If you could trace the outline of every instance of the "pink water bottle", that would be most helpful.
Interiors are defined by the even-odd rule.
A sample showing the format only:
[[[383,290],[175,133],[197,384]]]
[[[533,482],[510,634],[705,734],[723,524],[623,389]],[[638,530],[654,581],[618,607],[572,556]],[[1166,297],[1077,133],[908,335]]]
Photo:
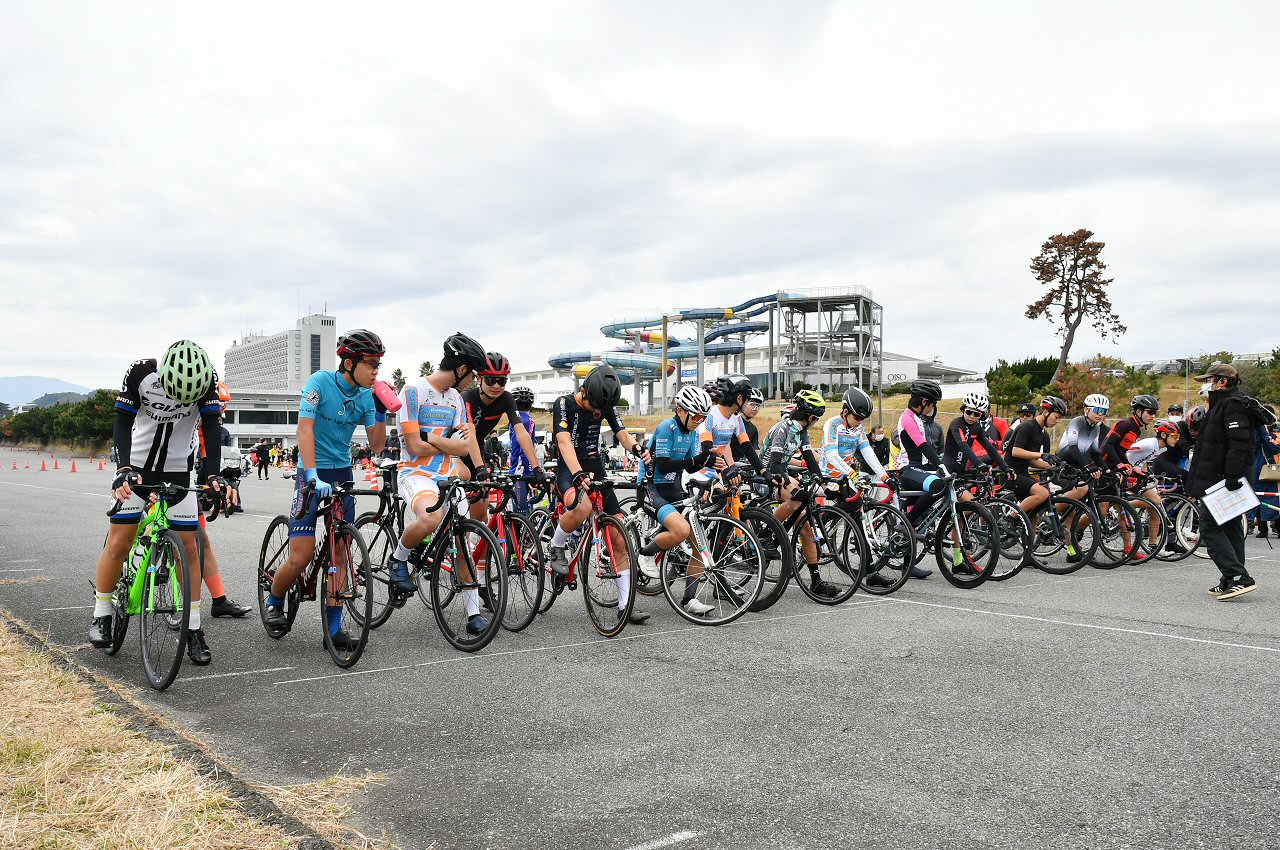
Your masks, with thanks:
[[[375,380],[372,389],[374,393],[382,403],[386,410],[392,413],[398,412],[402,405],[397,393],[391,385],[381,380]]]

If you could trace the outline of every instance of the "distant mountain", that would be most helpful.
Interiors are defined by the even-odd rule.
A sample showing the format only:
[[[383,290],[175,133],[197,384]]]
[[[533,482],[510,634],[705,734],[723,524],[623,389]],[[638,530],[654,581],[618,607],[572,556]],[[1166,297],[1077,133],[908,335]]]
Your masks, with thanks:
[[[38,407],[49,407],[57,404],[66,403],[72,403],[84,400],[88,397],[86,394],[74,392],[64,392],[60,393],[48,393],[30,402]]]
[[[0,377],[0,401],[13,406],[30,402],[45,395],[70,392],[87,395],[93,392],[91,388],[74,384],[55,378],[40,376],[13,376],[11,377]]]

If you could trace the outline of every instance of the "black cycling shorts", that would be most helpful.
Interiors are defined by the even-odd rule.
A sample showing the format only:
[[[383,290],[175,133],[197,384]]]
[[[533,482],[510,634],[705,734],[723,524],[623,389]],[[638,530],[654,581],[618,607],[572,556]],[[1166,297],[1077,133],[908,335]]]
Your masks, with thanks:
[[[599,491],[602,497],[605,514],[614,515],[622,514],[621,508],[616,493],[612,487],[601,487]],[[565,464],[561,463],[557,469],[557,487],[562,499],[567,491],[572,488],[572,475]],[[602,463],[598,461],[594,464],[584,465],[583,471],[589,473],[593,479],[600,481],[606,480],[606,474]]]
[[[1024,499],[1031,495],[1032,489],[1039,482],[1030,476],[1025,474],[1017,473],[1008,486],[1019,499]]]

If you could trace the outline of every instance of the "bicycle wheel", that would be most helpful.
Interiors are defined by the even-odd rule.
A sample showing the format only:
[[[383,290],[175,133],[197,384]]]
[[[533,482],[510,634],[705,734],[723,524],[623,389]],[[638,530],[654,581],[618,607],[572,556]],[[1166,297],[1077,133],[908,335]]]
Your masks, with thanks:
[[[687,567],[678,571],[671,569],[663,575],[662,590],[672,608],[682,617],[690,622],[702,625],[724,625],[742,616],[757,599],[764,585],[765,562],[761,544],[746,524],[724,515],[713,515],[698,518],[706,537],[707,551],[703,553],[704,567],[698,576],[690,578]],[[686,607],[693,600],[709,609],[700,614],[691,613]],[[664,565],[673,563],[675,559],[664,559]]]
[[[794,570],[795,554],[788,540],[785,526],[768,510],[757,508],[743,508],[740,512],[740,520],[745,523],[760,543],[765,564],[762,590],[756,600],[748,607],[751,612],[760,612],[776,604],[783,596]]]
[[[660,558],[666,560],[659,555],[647,556],[639,553],[637,548],[635,569],[633,573],[633,581],[636,591],[645,596],[657,596],[662,594]],[[642,544],[661,531],[656,518],[644,511],[635,497],[629,497],[620,501],[624,508],[625,520],[631,527],[636,540]]]
[[[868,593],[882,596],[892,594],[905,585],[911,568],[916,561],[916,544],[914,530],[904,512],[888,503],[871,503],[862,505],[860,518],[863,535],[867,542],[869,557],[865,574],[860,587]]]
[[[806,523],[798,523],[793,533],[793,550],[802,556],[797,560],[795,570],[796,583],[812,601],[825,605],[837,605],[849,599],[856,591],[863,577],[868,559],[866,543],[859,523],[848,512],[829,506],[809,506],[807,520],[812,523],[817,562],[813,564],[806,563],[802,577],[800,563],[804,563],[802,529]],[[826,593],[819,592],[819,586],[826,588]]]
[[[1027,562],[1027,554],[1035,551],[1035,531],[1031,520],[1016,502],[998,498],[984,503],[994,516],[999,534],[1000,556],[990,577],[991,581],[1004,581],[1011,578],[1023,569]]]
[[[300,602],[300,596],[295,586],[291,588],[284,598],[285,604],[284,609],[290,626],[282,629],[269,627],[266,623],[267,599],[276,570],[288,560],[290,546],[289,531],[290,520],[282,514],[272,520],[266,531],[261,549],[257,574],[257,585],[258,607],[260,618],[268,635],[274,639],[279,639],[288,633],[296,616]]]
[[[999,534],[994,515],[984,506],[971,501],[955,503],[955,520],[946,515],[938,524],[934,539],[935,559],[940,571],[949,583],[963,589],[973,589],[985,582],[992,574],[1000,553]],[[958,528],[959,542],[954,536]]]
[[[526,518],[512,511],[505,514],[506,532],[505,544],[510,566],[507,581],[507,600],[502,620],[502,626],[512,632],[522,630],[530,624],[538,613],[545,582],[545,571],[538,531]]]
[[[475,652],[487,645],[499,631],[506,602],[507,564],[495,534],[485,525],[469,518],[454,519],[447,541],[442,539],[438,531],[424,559],[435,561],[434,569],[429,569],[432,610],[443,637],[457,650]],[[488,553],[485,569],[480,570],[475,555],[482,540]],[[481,588],[485,589],[491,611],[486,615],[481,614]]]
[[[190,609],[186,596],[188,581],[188,560],[182,541],[171,529],[155,531],[150,564],[144,577],[142,605],[140,616],[140,639],[144,671],[151,687],[162,691],[171,684],[180,668],[188,637]],[[168,615],[173,615],[178,624],[176,630],[170,627]]]
[[[338,523],[334,531],[334,551],[322,554],[327,555],[326,562],[318,565],[321,578],[320,595],[323,642],[334,663],[341,668],[350,668],[358,661],[366,645],[373,617],[373,597],[369,590],[372,583],[370,558],[362,534],[350,523],[344,521]],[[356,628],[346,629],[347,635],[355,640],[355,646],[340,647],[335,644],[329,627],[328,610],[334,602],[346,612],[360,612],[351,616]]]
[[[1130,499],[1130,506],[1134,509],[1137,520],[1137,526],[1133,543],[1134,550],[1131,556],[1131,560],[1138,562],[1153,558],[1163,549],[1168,536],[1169,520],[1163,509],[1158,504],[1144,496],[1138,496]]]
[[[123,646],[128,631],[130,616],[128,609],[129,591],[136,577],[136,569],[126,560],[126,565],[113,595],[112,603],[113,604],[111,634],[112,639],[110,644],[103,648],[103,652],[109,656],[117,654]]]
[[[1043,571],[1055,575],[1066,575],[1081,569],[1094,555],[1100,541],[1097,531],[1098,522],[1091,508],[1081,501],[1064,496],[1054,495],[1048,505],[1043,505],[1034,512],[1037,538],[1036,553],[1041,561]],[[1064,549],[1068,550],[1067,559],[1062,561],[1051,560],[1051,557]]]
[[[1177,562],[1199,552],[1202,542],[1201,538],[1197,503],[1188,497],[1177,494],[1165,494],[1162,498],[1166,505],[1166,512],[1170,519],[1171,535],[1164,551],[1156,556],[1162,560],[1170,562]],[[1181,548],[1181,553],[1175,550]]]
[[[636,594],[629,589],[639,546],[631,529],[613,516],[598,516],[593,519],[598,525],[596,532],[598,537],[588,537],[577,567],[577,580],[581,584],[586,608],[593,626],[602,636],[613,637],[622,631],[634,606]],[[623,594],[624,585],[628,588],[628,593]]]
[[[1126,500],[1115,496],[1101,495],[1095,498],[1099,545],[1090,564],[1099,569],[1114,569],[1129,561],[1133,553],[1133,542],[1138,531],[1138,521],[1135,511]]]
[[[545,508],[537,508],[530,512],[528,519],[530,526],[536,529],[543,561],[543,588],[537,614],[546,614],[565,587],[565,581],[554,574],[546,556],[554,531],[553,515]]]
[[[378,628],[388,620],[394,610],[389,562],[398,542],[394,534],[392,517],[379,522],[376,514],[368,513],[359,517],[355,523],[355,528],[360,534],[370,558],[370,583],[366,590],[371,602],[370,628]],[[346,609],[358,623],[364,611],[363,605],[354,605]]]

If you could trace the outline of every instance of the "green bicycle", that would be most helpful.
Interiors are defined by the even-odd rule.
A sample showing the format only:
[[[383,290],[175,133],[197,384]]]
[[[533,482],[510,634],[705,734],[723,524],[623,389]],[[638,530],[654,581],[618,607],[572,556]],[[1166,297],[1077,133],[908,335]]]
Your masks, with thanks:
[[[152,494],[153,501],[139,523],[130,553],[125,560],[121,578],[116,586],[113,604],[110,644],[103,648],[107,655],[116,655],[122,648],[132,616],[140,617],[140,646],[144,670],[149,685],[156,690],[164,690],[173,682],[181,666],[189,631],[190,607],[187,603],[188,563],[186,549],[177,533],[169,527],[168,505],[181,501],[189,492],[203,492],[203,487],[193,488],[170,484],[148,487],[132,476],[130,484],[136,492]],[[197,536],[200,565],[203,573],[204,551],[203,534]],[[124,503],[117,502],[106,516],[114,516]]]

